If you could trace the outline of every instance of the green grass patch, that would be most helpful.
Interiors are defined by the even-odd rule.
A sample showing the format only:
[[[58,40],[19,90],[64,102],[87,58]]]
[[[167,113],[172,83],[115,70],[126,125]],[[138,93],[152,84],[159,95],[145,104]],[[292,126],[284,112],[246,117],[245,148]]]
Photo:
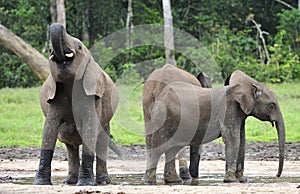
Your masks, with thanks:
[[[41,146],[44,121],[44,117],[39,104],[39,88],[19,88],[15,89],[0,89],[0,146]],[[142,109],[142,85],[134,86],[126,85],[122,85],[118,87],[120,99],[117,111],[111,122],[111,132],[116,142],[124,145],[141,144],[145,144],[144,133],[144,127]],[[300,140],[300,83],[286,83],[282,84],[266,84],[275,91],[279,99],[280,106],[284,117],[286,128],[286,140],[292,142]],[[276,129],[272,127],[269,122],[262,122],[254,118],[248,118],[246,122],[246,133],[247,141],[277,141],[277,136]]]

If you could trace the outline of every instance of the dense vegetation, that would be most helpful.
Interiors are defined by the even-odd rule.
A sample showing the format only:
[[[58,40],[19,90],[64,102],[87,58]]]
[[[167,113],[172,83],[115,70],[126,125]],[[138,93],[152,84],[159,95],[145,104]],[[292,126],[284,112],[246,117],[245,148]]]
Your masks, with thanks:
[[[300,74],[300,63],[299,59],[300,51],[299,37],[300,19],[300,11],[296,9],[291,9],[273,0],[263,0],[259,1],[251,0],[246,1],[238,0],[219,1],[215,0],[208,1],[202,0],[171,0],[174,27],[185,31],[200,40],[210,52],[215,60],[219,70],[218,74],[224,78],[235,69],[241,69],[259,81],[263,81],[279,83],[299,80]],[[127,14],[127,0],[88,0],[84,1],[76,0],[65,0],[67,27],[70,34],[81,39],[90,48],[102,38],[125,27]],[[49,0],[30,1],[24,0],[12,0],[8,1],[0,0],[0,23],[4,25],[33,46],[46,56],[48,52],[49,36],[47,30],[51,21]],[[3,47],[0,47],[0,88],[7,87],[26,87],[39,85],[40,81],[28,67],[11,52]],[[110,61],[107,71],[115,80],[125,71],[134,64],[147,60],[151,60],[155,63],[164,61],[164,48],[153,46],[141,46],[124,52]],[[138,0],[133,0],[133,25],[148,24],[163,24],[162,4],[155,0],[142,1]],[[178,66],[194,74],[198,73],[195,65],[179,53],[175,53]],[[297,8],[297,1],[286,0],[292,6]],[[140,72],[135,72],[135,80],[143,76]],[[263,39],[258,35],[262,32]],[[264,38],[266,47],[262,44]]]

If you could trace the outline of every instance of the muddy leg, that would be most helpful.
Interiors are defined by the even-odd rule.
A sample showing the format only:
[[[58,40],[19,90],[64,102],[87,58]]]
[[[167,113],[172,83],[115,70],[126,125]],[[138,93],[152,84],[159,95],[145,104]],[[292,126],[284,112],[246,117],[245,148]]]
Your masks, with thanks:
[[[149,149],[147,151],[147,160],[146,171],[142,179],[142,180],[144,183],[145,184],[155,184],[156,182],[156,171],[158,162],[160,157],[162,153],[163,152],[159,149],[155,149],[155,147],[153,150]]]
[[[178,175],[176,171],[175,161],[175,157],[178,152],[181,148],[175,147],[170,149],[164,154],[166,155],[165,164],[164,173],[164,177],[165,183],[182,183],[182,181]]]
[[[95,186],[96,184],[94,180],[93,166],[94,158],[94,153],[90,151],[88,147],[84,144],[83,143],[82,154],[82,162],[80,167],[79,176],[77,184],[77,186],[82,186],[86,185]]]
[[[190,173],[193,178],[198,178],[199,174],[199,169],[200,153],[200,146],[190,146],[190,162],[189,171]]]
[[[225,144],[225,148],[226,166],[226,174],[224,180],[225,183],[238,182],[235,175],[236,174],[236,170],[238,153],[240,145],[240,131],[235,129],[230,129],[232,130],[227,130],[228,133],[223,135],[222,133],[223,140]]]
[[[35,176],[35,179],[33,184],[38,185],[52,185],[51,180],[51,163],[54,151],[52,150],[41,150],[40,161],[38,171]]]
[[[66,144],[67,149],[68,153],[68,177],[64,179],[63,183],[64,182],[66,184],[76,184],[78,180],[79,168],[80,168],[79,153],[79,147],[76,147],[72,145]]]
[[[105,185],[110,183],[111,181],[109,177],[108,176],[106,159],[107,161],[107,153],[108,145],[110,140],[110,136],[106,132],[102,131],[99,136],[97,142],[96,153],[97,157],[96,162],[96,180],[97,184]]]
[[[236,171],[236,175],[235,175],[238,180],[242,183],[248,182],[247,181],[247,176],[246,178],[243,174],[244,170],[244,166],[245,150],[245,130],[244,125],[245,127],[245,122],[243,122],[240,133],[240,143],[238,156],[237,163]]]
[[[188,167],[187,162],[187,158],[186,153],[187,147],[185,147],[179,151],[177,157],[178,155],[179,165],[179,174],[181,179],[191,179],[191,177]]]
[[[55,146],[58,133],[58,128],[60,123],[60,119],[56,114],[56,107],[54,107],[50,106],[48,115],[45,122],[43,134],[42,149],[40,155],[40,160],[38,170],[35,176],[35,178],[33,184],[38,185],[52,185],[51,180],[51,164]]]

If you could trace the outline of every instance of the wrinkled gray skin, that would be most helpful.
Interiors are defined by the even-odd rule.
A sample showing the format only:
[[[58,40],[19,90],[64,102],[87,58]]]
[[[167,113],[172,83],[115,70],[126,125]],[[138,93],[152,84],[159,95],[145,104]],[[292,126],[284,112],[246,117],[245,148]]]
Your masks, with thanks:
[[[44,128],[41,154],[39,167],[35,177],[34,184],[43,185],[51,185],[51,162],[57,138],[66,145],[68,153],[68,176],[63,182],[67,184],[87,185],[106,184],[110,183],[106,167],[107,147],[110,140],[110,129],[109,124],[118,103],[118,96],[115,85],[110,78],[99,66],[94,60],[87,48],[77,39],[68,35],[64,27],[61,24],[55,23],[50,26],[50,37],[52,45],[50,51],[49,64],[51,73],[41,88],[40,95],[40,101],[43,112],[46,117]],[[94,180],[93,165],[95,152],[97,157],[96,166],[96,181]],[[79,157],[79,145],[83,144],[82,150],[81,165]]]
[[[279,164],[277,176],[279,177],[282,171],[284,158],[285,127],[282,115],[279,107],[277,98],[273,91],[240,71],[235,71],[231,76],[228,82],[229,85],[216,89],[207,89],[185,83],[174,83],[165,87],[157,99],[150,115],[151,131],[147,131],[147,146],[148,150],[147,169],[144,176],[144,182],[149,184],[156,182],[156,171],[158,160],[161,154],[165,153],[166,157],[166,161],[164,171],[164,178],[166,183],[177,183],[181,181],[175,170],[175,156],[182,147],[187,145],[194,146],[204,144],[214,140],[219,137],[221,133],[225,145],[226,165],[224,182],[245,182],[248,180],[243,176],[244,168],[245,146],[245,121],[248,116],[253,116],[263,121],[270,121],[277,129],[279,145]]]
[[[174,82],[180,82],[189,83],[200,87],[211,88],[212,86],[210,79],[205,73],[201,73],[196,77],[189,73],[180,69],[179,69],[172,65],[166,63],[163,67],[152,72],[146,81],[144,85],[143,96],[143,108],[145,128],[146,133],[151,130],[150,121],[151,117],[150,114],[152,110],[154,102],[158,97],[165,86]],[[187,167],[187,163],[185,157],[185,148],[179,155],[179,160],[180,168],[179,170],[181,179],[188,179],[192,177],[198,177],[198,170],[200,157],[199,150],[200,146],[191,146],[190,151],[190,168]],[[147,137],[145,141],[148,141]]]

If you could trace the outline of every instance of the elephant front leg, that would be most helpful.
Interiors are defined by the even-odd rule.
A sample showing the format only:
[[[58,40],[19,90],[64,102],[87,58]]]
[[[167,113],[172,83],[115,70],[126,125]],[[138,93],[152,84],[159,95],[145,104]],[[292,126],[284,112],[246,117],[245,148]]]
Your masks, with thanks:
[[[105,132],[101,132],[99,136],[97,141],[96,152],[97,159],[96,160],[96,183],[98,184],[105,185],[111,183],[111,181],[108,175],[107,168],[107,162],[106,164],[107,156],[107,150],[110,139],[110,135]],[[109,132],[109,129],[108,130]]]
[[[57,119],[52,119],[48,117],[49,118],[46,118],[43,135],[42,148],[40,156],[40,160],[38,170],[35,176],[35,178],[33,184],[38,185],[52,185],[51,180],[51,164],[55,146],[58,133],[59,120]]]
[[[236,177],[239,181],[239,182],[243,183],[247,182],[247,177],[245,177],[243,173],[244,173],[244,168],[245,150],[245,127],[244,129],[245,123],[243,122],[240,132],[240,143],[238,156],[236,170]]]
[[[225,168],[226,174],[224,180],[225,183],[238,182],[238,181],[236,178],[236,170],[238,154],[240,143],[240,137],[239,130],[233,130],[231,129],[228,134],[222,134],[223,140],[225,144],[225,148],[226,166],[226,170]]]
[[[68,152],[68,168],[69,166],[68,173],[68,177],[64,179],[63,183],[64,182],[66,184],[76,184],[78,180],[79,168],[80,168],[79,153],[79,147],[76,147],[72,145],[68,144],[66,144],[66,145]]]
[[[80,167],[78,181],[76,185],[79,186],[86,186],[84,185],[96,186],[96,182],[94,180],[93,166],[94,158],[94,152],[92,151],[90,151],[89,147],[84,144],[86,143],[83,143],[82,154],[82,162]]]
[[[41,150],[39,168],[38,166],[38,170],[35,176],[34,183],[32,184],[37,185],[52,185],[51,180],[51,163],[54,151],[52,150]]]

